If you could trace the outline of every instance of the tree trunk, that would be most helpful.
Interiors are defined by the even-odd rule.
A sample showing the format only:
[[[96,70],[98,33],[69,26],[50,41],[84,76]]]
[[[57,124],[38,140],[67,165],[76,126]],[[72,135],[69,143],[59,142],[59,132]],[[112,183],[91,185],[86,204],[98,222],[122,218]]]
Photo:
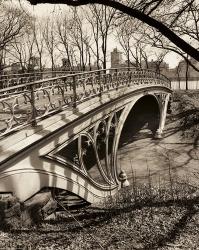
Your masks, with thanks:
[[[110,0],[84,0],[86,1],[78,0],[55,0],[28,0],[30,3],[34,5],[40,3],[62,4],[67,4],[73,6],[77,6],[89,4],[100,4],[111,7],[139,20],[147,24],[152,27],[153,27],[159,32],[166,37],[172,42],[179,48],[192,57],[196,60],[199,61],[199,51],[177,35],[168,27],[160,21],[159,21],[152,17],[136,9],[126,5],[118,1]]]
[[[189,67],[188,62],[187,60],[186,62],[186,77],[185,75],[186,79],[186,90],[188,90],[188,83],[189,71]],[[188,61],[188,56],[187,54],[187,59]]]

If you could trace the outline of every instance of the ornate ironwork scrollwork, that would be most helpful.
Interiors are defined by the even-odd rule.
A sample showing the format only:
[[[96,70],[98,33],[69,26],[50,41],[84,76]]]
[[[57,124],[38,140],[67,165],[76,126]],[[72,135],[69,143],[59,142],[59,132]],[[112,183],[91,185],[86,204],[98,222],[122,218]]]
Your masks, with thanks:
[[[6,86],[14,83],[14,87],[6,88],[0,90],[0,112],[1,116],[0,123],[0,136],[4,135],[17,128],[31,122],[44,117],[54,112],[56,112],[68,106],[76,107],[78,103],[85,101],[89,98],[93,98],[102,93],[123,87],[133,85],[146,85],[153,84],[164,86],[170,89],[170,81],[164,76],[151,71],[131,68],[125,68],[123,69],[117,69],[101,70],[56,77],[39,80],[42,75],[36,75],[23,78],[17,78],[17,86],[16,83],[16,79],[7,79],[7,85],[4,78],[3,81],[3,85]],[[33,80],[34,78],[34,82],[28,83]]]

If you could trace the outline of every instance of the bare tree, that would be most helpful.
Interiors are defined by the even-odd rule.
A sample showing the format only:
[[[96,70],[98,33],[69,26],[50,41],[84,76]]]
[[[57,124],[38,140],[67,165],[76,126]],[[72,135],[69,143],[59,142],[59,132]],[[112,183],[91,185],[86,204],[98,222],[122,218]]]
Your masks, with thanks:
[[[153,9],[153,17],[160,20],[176,34],[180,37],[186,39],[188,43],[197,48],[199,47],[198,40],[199,35],[198,34],[198,26],[197,28],[198,22],[197,20],[198,16],[198,9],[199,5],[192,0],[184,0],[182,1],[166,1],[161,3],[161,11],[157,9]],[[145,39],[145,43],[153,47],[165,50],[174,52],[183,57],[186,62],[190,65],[196,70],[198,71],[197,67],[194,65],[192,60],[188,59],[187,54],[181,49],[174,44],[160,33],[157,33],[157,30],[155,28],[148,26],[142,23],[135,33],[140,33]],[[128,20],[129,18],[123,16],[123,18]],[[125,23],[127,22],[125,19]]]
[[[134,63],[130,61],[130,51],[132,47],[132,42],[131,44],[132,38],[132,33],[133,33],[132,29],[133,25],[127,25],[123,23],[123,24],[117,26],[116,32],[116,36],[123,50],[127,60],[127,66],[130,67],[130,64]],[[128,23],[131,23],[131,21],[130,19]]]
[[[53,0],[28,0],[31,4],[44,3],[55,3],[53,4],[62,3],[67,4],[73,6],[78,6],[88,4],[100,4],[104,6],[108,6],[113,8],[121,12],[137,19],[156,29],[160,33],[164,36],[168,38],[170,41],[187,54],[194,58],[195,60],[199,61],[199,51],[193,46],[189,44],[186,40],[182,38],[176,33],[172,29],[172,24],[176,22],[179,18],[189,7],[195,0],[186,0],[188,1],[185,5],[183,0],[181,5],[178,5],[179,1],[175,0],[170,2],[176,4],[175,8],[173,12],[176,14],[170,24],[164,23],[164,21],[153,16],[155,10],[161,11],[162,4],[166,1],[161,0],[135,1],[130,1],[134,4],[128,5],[129,1],[121,2],[117,1],[109,0],[61,0],[57,1]]]
[[[28,72],[32,70],[31,65],[32,64],[31,59],[33,58],[34,52],[34,36],[28,32],[29,33],[25,33],[19,40],[19,38],[14,40],[14,41],[10,47],[9,54],[13,57],[14,61],[19,63],[21,67],[21,71],[24,72]]]
[[[33,70],[32,60],[35,56],[35,38],[33,33],[32,30],[34,19],[32,16],[28,16],[28,21],[23,28],[23,33],[18,36],[14,38],[7,51],[7,54],[11,57],[13,61],[20,64],[21,70],[23,72],[28,72]]]
[[[12,43],[17,39],[22,36],[23,32],[22,31],[27,24],[28,22],[28,17],[19,9],[13,7],[7,4],[5,4],[1,2],[0,5],[1,9],[0,18],[0,24],[1,22],[0,29],[0,71],[4,68],[3,64],[5,64],[5,59],[6,53],[11,48],[9,48]]]
[[[132,66],[139,67],[144,67],[148,68],[148,63],[151,52],[149,49],[144,37],[143,34],[137,32],[138,29],[139,31],[140,23],[134,19],[127,19],[125,18],[124,22],[120,22],[119,24],[116,24],[116,37],[122,47],[127,60],[127,66],[134,65]]]
[[[70,70],[74,70],[74,53],[75,53],[74,49],[72,45],[71,36],[71,32],[73,28],[73,22],[74,22],[70,15],[69,14],[71,13],[67,13],[67,15],[58,16],[57,20],[56,21],[56,28],[58,43],[58,45],[60,45],[58,49],[67,57],[68,65],[68,66]]]
[[[92,11],[95,6],[89,6],[88,10],[87,8],[86,11],[86,18],[89,23],[91,27],[93,39],[94,39],[95,49],[92,47],[90,47],[90,51],[91,49],[93,54],[96,58],[96,64],[98,69],[100,69],[100,43],[99,41],[100,37],[99,24],[99,20],[97,16],[95,16],[95,12]]]
[[[180,80],[181,76],[180,78],[181,74],[182,70],[183,70],[180,63],[179,63],[176,68],[176,72],[175,72],[177,75],[177,80],[179,85],[179,89],[181,89],[180,86]]]
[[[81,10],[81,8],[78,12],[76,8],[74,9],[73,10],[73,25],[71,31],[71,43],[77,50],[79,60],[79,66],[78,64],[80,70],[85,71],[88,58],[89,58],[88,51],[90,54],[90,50],[88,50],[90,41],[90,36],[87,31],[84,25],[84,19],[83,14]]]
[[[34,37],[35,46],[36,52],[35,52],[39,57],[39,67],[40,71],[43,71],[44,66],[43,64],[43,60],[44,50],[45,42],[43,34],[43,31],[44,29],[41,22],[37,20],[35,20],[32,26],[32,29]]]
[[[90,6],[90,11],[91,15],[88,19],[91,24],[94,36],[94,38],[96,46],[97,64],[97,65],[99,69],[99,61],[100,55],[99,48],[101,45],[102,59],[102,64],[104,69],[106,68],[107,62],[107,45],[108,37],[113,27],[113,21],[116,11],[115,9],[107,7],[108,6],[98,5],[94,5]],[[99,44],[99,40],[101,40],[101,44]]]
[[[44,28],[43,33],[44,43],[45,41],[45,46],[50,57],[51,61],[51,70],[54,71],[55,69],[55,54],[57,43],[55,32],[55,27],[54,22],[49,19],[51,18],[47,18]]]

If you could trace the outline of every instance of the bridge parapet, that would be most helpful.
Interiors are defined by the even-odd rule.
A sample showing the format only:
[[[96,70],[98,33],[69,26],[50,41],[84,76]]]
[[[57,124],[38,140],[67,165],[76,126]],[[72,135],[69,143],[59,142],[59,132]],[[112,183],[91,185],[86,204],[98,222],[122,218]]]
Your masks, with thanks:
[[[165,76],[149,70],[132,68],[118,68],[114,69],[109,69],[73,74],[35,81],[31,83],[21,84],[0,90],[0,110],[1,114],[0,127],[0,137],[5,135],[28,124],[36,125],[38,120],[46,117],[67,108],[70,109],[76,108],[78,104],[113,90],[118,90],[125,87],[131,86],[140,87],[148,85],[156,85],[163,86],[170,89],[170,80],[165,77]]]
[[[78,72],[75,71],[35,71],[33,72],[17,74],[4,74],[0,75],[0,89],[8,88],[11,87],[16,86],[20,84],[28,84],[28,83],[43,79],[61,76],[64,76],[68,74],[73,74]]]

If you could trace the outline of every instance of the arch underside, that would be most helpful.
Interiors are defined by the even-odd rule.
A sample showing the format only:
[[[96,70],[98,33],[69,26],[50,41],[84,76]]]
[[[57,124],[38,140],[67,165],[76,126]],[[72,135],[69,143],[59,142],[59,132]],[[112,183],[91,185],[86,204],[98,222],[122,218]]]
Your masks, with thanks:
[[[139,92],[130,94],[115,102],[111,102],[102,109],[92,111],[82,120],[61,129],[57,132],[46,139],[40,140],[40,142],[31,146],[20,156],[19,155],[8,164],[0,174],[0,192],[11,192],[17,196],[22,201],[27,199],[37,192],[46,187],[52,187],[67,190],[76,194],[87,201],[91,203],[97,202],[108,195],[115,193],[120,187],[120,183],[118,177],[117,154],[118,148],[132,140],[134,135],[145,125],[151,130],[151,136],[154,135],[158,127],[164,101],[164,97],[169,93],[161,90],[150,90],[146,93]]]

